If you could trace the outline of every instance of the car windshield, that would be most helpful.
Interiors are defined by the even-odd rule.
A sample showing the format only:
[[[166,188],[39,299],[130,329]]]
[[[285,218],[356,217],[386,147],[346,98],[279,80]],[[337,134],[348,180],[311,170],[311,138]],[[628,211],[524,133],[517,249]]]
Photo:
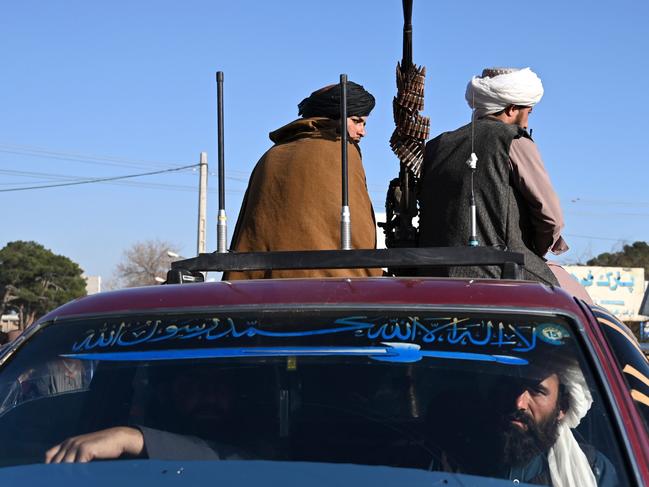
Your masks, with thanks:
[[[417,309],[275,309],[271,310],[239,309],[197,313],[136,315],[60,320],[40,326],[12,355],[5,352],[0,379],[0,458],[4,466],[43,462],[47,451],[70,438],[123,427],[139,431],[145,444],[136,454],[121,453],[121,458],[179,459],[243,459],[355,464],[453,472],[538,483],[548,482],[547,455],[560,436],[571,432],[589,465],[624,483],[624,469],[618,446],[619,437],[606,396],[582,352],[580,341],[569,318],[548,314]]]

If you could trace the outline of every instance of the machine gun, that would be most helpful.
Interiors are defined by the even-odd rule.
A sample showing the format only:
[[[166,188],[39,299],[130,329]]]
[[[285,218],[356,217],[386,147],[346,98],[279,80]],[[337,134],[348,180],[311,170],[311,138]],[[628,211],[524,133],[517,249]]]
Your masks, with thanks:
[[[390,146],[400,162],[399,177],[391,180],[386,198],[386,222],[379,224],[384,230],[387,248],[417,246],[417,230],[412,221],[418,214],[416,190],[420,175],[424,152],[425,141],[428,137],[430,128],[430,119],[419,114],[424,106],[425,67],[414,65],[412,61],[412,0],[403,0],[404,25],[403,32],[403,54],[401,62],[397,64],[396,74],[397,86],[397,95],[393,101],[394,120],[396,127],[390,139]]]

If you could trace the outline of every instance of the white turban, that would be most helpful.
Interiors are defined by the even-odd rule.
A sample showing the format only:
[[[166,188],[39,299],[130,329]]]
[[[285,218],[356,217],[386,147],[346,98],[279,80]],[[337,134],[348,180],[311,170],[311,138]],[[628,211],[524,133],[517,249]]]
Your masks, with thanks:
[[[587,413],[593,402],[591,394],[582,371],[576,363],[569,366],[559,374],[561,383],[566,389],[569,396],[569,407],[564,417],[559,423],[557,440],[548,453],[548,461],[552,483],[556,487],[596,487],[597,483],[587,458],[570,429],[576,427]]]
[[[475,110],[475,117],[479,118],[489,114],[498,112],[510,105],[533,106],[541,100],[544,92],[540,78],[529,68],[518,69],[510,68],[485,69],[481,77],[474,76],[467,86],[465,97],[470,107]]]

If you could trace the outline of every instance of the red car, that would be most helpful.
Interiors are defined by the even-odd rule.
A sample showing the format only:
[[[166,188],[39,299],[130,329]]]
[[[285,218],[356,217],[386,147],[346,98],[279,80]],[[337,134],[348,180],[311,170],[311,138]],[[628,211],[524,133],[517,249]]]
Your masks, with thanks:
[[[149,485],[499,485],[649,485],[649,366],[632,334],[605,310],[591,308],[559,289],[525,281],[413,278],[331,279],[220,282],[157,286],[97,294],[69,303],[44,317],[2,353],[0,376],[0,480],[3,485]]]

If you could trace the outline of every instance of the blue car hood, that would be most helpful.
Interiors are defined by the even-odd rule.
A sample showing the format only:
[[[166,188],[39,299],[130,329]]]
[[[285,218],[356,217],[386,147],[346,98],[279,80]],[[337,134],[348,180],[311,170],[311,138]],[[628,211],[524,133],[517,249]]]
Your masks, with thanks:
[[[443,485],[447,487],[482,486],[490,487],[511,486],[511,481],[442,472],[430,472],[414,469],[359,465],[298,462],[253,461],[192,461],[122,460],[118,461],[104,461],[85,464],[69,464],[51,465],[37,464],[0,468],[0,485],[40,487],[114,487],[139,487],[151,485],[158,487],[248,486],[319,487],[357,486],[362,487],[430,487],[434,485]]]

